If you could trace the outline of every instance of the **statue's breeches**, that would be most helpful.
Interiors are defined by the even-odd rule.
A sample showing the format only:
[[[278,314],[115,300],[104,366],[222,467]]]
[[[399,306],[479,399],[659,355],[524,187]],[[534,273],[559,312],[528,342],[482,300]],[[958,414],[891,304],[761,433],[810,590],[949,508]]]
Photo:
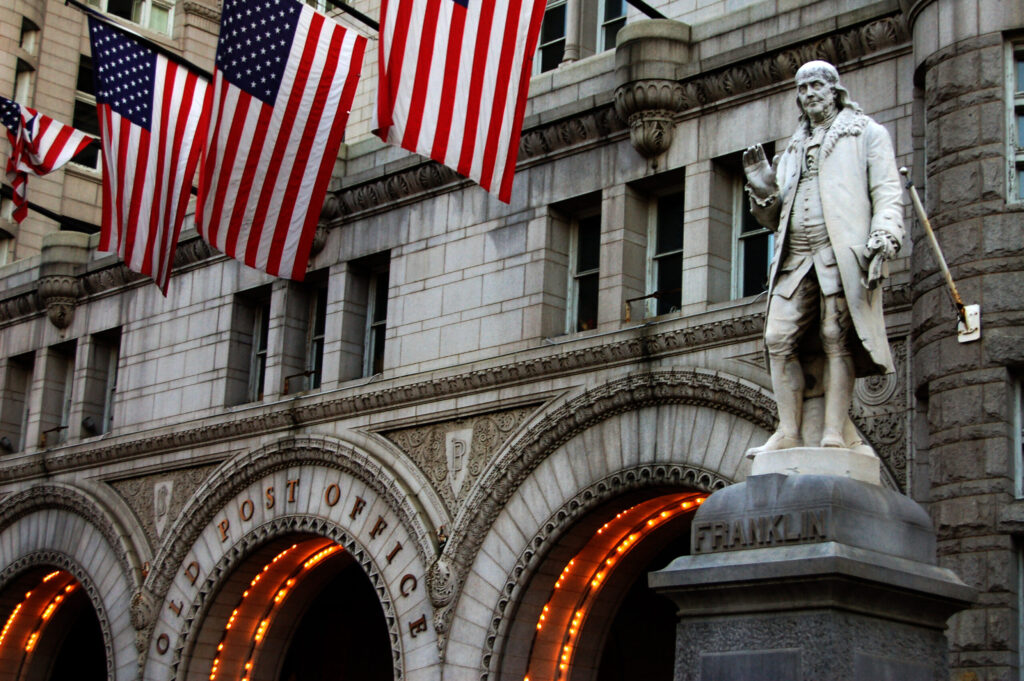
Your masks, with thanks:
[[[779,357],[790,357],[796,355],[799,341],[816,320],[820,322],[820,338],[826,355],[832,357],[850,355],[847,341],[852,325],[847,302],[842,294],[824,295],[812,270],[803,276],[790,297],[772,294],[765,326],[765,344],[768,354]]]

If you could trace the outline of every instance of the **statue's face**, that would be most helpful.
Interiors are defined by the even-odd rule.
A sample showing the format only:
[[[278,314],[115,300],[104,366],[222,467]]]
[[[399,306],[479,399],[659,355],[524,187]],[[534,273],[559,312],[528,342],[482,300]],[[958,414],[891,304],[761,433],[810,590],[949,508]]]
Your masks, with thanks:
[[[811,76],[797,81],[798,99],[801,108],[812,122],[816,122],[827,119],[836,109],[835,93],[830,84],[818,76]]]

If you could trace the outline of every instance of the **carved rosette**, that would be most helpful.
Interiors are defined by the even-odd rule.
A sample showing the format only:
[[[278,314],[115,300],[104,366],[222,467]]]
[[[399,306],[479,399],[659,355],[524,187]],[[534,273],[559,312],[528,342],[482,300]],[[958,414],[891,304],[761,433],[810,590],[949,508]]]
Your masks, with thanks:
[[[620,85],[615,92],[615,109],[620,118],[628,122],[631,142],[635,149],[646,158],[653,158],[668,150],[672,141],[675,124],[674,115],[683,109],[683,88],[680,83],[668,80],[646,80]]]
[[[38,281],[37,293],[46,310],[48,318],[58,329],[65,330],[72,324],[74,312],[81,289],[78,277],[70,275],[49,275],[41,277]]]

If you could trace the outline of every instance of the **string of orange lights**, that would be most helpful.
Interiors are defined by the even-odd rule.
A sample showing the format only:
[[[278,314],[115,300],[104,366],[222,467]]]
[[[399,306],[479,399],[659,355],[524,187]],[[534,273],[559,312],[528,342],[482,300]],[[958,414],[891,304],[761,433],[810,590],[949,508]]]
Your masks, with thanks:
[[[302,572],[310,570],[335,553],[344,549],[341,545],[329,544],[303,559],[298,565],[277,582],[276,587],[269,591],[273,596],[267,598],[256,619],[257,623],[251,637],[245,636],[248,643],[240,681],[249,681],[254,666],[257,649],[266,637],[275,608],[279,608],[297,582]],[[249,587],[243,593],[228,619],[216,649],[217,653],[212,663],[209,675],[209,681],[216,681],[222,669],[222,664],[229,636],[250,596],[254,596],[257,588],[263,578],[271,573],[271,568],[298,548],[299,544],[294,544],[279,553],[250,580]]]
[[[656,503],[652,510],[649,504],[636,505],[622,511],[596,531],[594,537],[564,566],[538,619],[531,649],[529,667],[523,681],[560,681],[566,678],[571,665],[578,636],[600,590],[617,566],[644,536],[681,514],[692,512],[707,498],[704,494],[687,494],[684,499],[675,494],[667,503]],[[553,658],[542,654],[540,660],[533,656],[538,650],[539,637],[544,635],[544,628],[557,612],[571,614],[571,620],[564,615],[554,618],[556,622],[564,622]],[[631,520],[630,516],[639,511],[639,520]],[[587,565],[592,566],[589,571],[578,572]],[[595,548],[600,558],[595,560]],[[557,635],[557,631],[546,636]]]

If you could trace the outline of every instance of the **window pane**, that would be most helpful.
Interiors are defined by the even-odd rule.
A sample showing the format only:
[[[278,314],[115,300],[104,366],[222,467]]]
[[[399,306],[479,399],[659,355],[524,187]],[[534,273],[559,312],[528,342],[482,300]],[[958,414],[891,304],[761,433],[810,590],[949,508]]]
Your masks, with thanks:
[[[89,94],[95,94],[93,74],[93,66],[91,58],[83,55],[79,59],[79,64],[76,85],[76,90]]]
[[[1024,148],[1024,111],[1018,110],[1016,117],[1016,125],[1017,131],[1016,144],[1018,148]]]
[[[657,299],[656,314],[661,315],[681,309],[682,261],[682,253],[677,253],[657,259],[657,291],[659,295]]]
[[[374,306],[372,318],[372,322],[381,322],[385,321],[387,316],[388,288],[389,271],[380,272],[376,277]]]
[[[576,331],[582,331],[597,328],[597,311],[599,276],[595,273],[581,277],[577,281],[577,318]]]
[[[545,12],[542,24],[540,41],[542,45],[565,37],[565,19],[566,9],[564,4],[558,6],[549,8]]]
[[[604,7],[604,20],[606,21],[625,15],[624,0],[605,0]]]
[[[74,127],[98,138],[100,134],[96,106],[86,102],[76,101],[74,109],[73,122]],[[95,140],[74,158],[72,162],[91,168],[97,168],[100,152],[100,141]]]
[[[1016,92],[1024,92],[1024,52],[1018,52],[1015,56],[1016,86]]]
[[[560,40],[546,46],[541,49],[541,72],[546,72],[556,69],[563,59],[565,40]]]
[[[683,209],[684,205],[682,192],[658,198],[656,253],[660,254],[683,249]]]
[[[741,247],[743,251],[742,296],[755,295],[767,290],[768,269],[770,253],[770,234],[766,233],[760,235],[748,237],[741,241]]]
[[[577,258],[576,273],[599,269],[600,247],[600,215],[579,220],[578,231]]]
[[[625,24],[625,17],[618,20],[607,24],[604,26],[604,33],[603,42],[604,49],[613,49],[616,45],[618,32]]]
[[[1018,166],[1016,173],[1017,196],[1018,200],[1024,201],[1024,166]]]
[[[107,12],[116,16],[126,19],[130,21],[134,21],[133,11],[135,3],[133,0],[107,0]]]
[[[170,14],[169,9],[154,5],[150,9],[149,28],[154,31],[167,34],[170,33],[169,26],[169,20]]]
[[[386,327],[383,325],[379,325],[372,328],[372,362],[371,375],[382,373],[384,368],[384,352]]]

